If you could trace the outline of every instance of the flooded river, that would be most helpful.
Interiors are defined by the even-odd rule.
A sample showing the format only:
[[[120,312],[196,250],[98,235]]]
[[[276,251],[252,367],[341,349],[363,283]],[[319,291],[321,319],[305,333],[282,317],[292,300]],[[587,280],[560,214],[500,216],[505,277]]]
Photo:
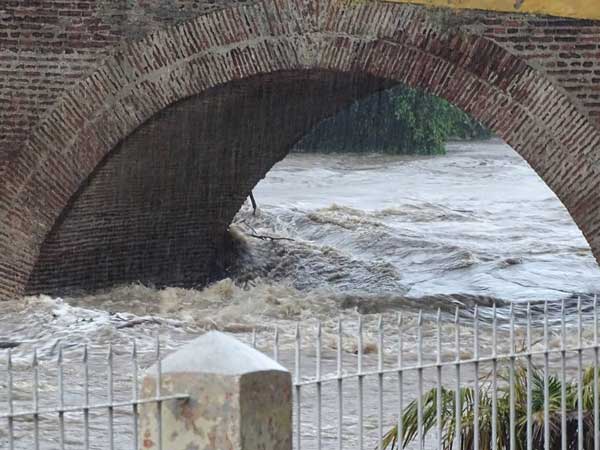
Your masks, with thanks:
[[[325,370],[335,370],[336,325],[339,317],[350,324],[344,331],[344,357],[348,367],[355,364],[355,320],[358,312],[369,315],[365,323],[366,350],[375,348],[376,314],[383,314],[386,336],[396,333],[396,314],[424,309],[427,324],[441,307],[445,324],[450,321],[456,305],[464,307],[467,316],[477,303],[484,318],[489,317],[491,304],[497,303],[499,316],[506,318],[509,302],[552,300],[551,311],[558,317],[558,301],[566,298],[569,311],[574,311],[577,295],[587,300],[600,290],[600,272],[587,244],[562,204],[520,157],[501,141],[449,144],[446,157],[420,157],[293,154],[277,165],[253,191],[259,208],[254,216],[248,203],[237,216],[231,230],[239,256],[226,279],[201,290],[172,288],[160,289],[139,285],[120,286],[104,292],[61,299],[41,296],[0,305],[0,342],[21,343],[14,351],[17,407],[27,408],[31,401],[30,358],[35,346],[46,369],[42,374],[41,403],[50,406],[55,402],[57,342],[63,342],[66,362],[80,361],[83,343],[90,346],[91,363],[104,368],[107,342],[113,342],[120,369],[115,380],[118,398],[130,397],[130,349],[135,339],[143,360],[150,364],[155,335],[160,334],[165,353],[209,329],[228,330],[247,342],[256,328],[259,347],[270,353],[274,327],[281,328],[281,359],[292,368],[294,339],[291,331],[299,321],[303,327],[302,342],[308,353],[305,362],[305,375],[314,373],[313,351],[317,320],[322,320]],[[74,365],[67,372],[67,403],[81,401],[81,370]],[[81,417],[67,417],[67,440],[72,446],[81,441]],[[92,375],[92,398],[106,399],[106,376],[100,369]],[[131,448],[130,417],[123,411],[117,448]],[[56,448],[56,419],[46,419],[42,433],[50,448]],[[349,448],[353,448],[357,406],[346,409]],[[16,448],[32,449],[28,428],[23,424]],[[309,420],[304,430],[307,448],[314,448],[314,429]],[[329,420],[324,437],[333,446],[337,429]],[[100,435],[106,423],[101,413],[91,426]],[[387,359],[395,361],[396,342],[386,342]],[[375,356],[367,351],[365,365],[376,364]],[[0,443],[6,443],[7,430],[0,424]],[[106,442],[97,438],[91,448],[106,448]],[[387,417],[393,422],[394,402],[390,401]],[[369,417],[366,425],[373,433],[376,419]],[[395,386],[391,381],[386,398],[393,398]],[[6,385],[6,373],[0,373],[0,388]],[[406,325],[414,336],[414,316]],[[489,329],[483,331],[482,342],[489,341]],[[407,348],[408,357],[414,357],[414,348]],[[338,417],[333,409],[324,416]],[[3,351],[0,364],[7,364]],[[0,401],[8,395],[3,388]]]

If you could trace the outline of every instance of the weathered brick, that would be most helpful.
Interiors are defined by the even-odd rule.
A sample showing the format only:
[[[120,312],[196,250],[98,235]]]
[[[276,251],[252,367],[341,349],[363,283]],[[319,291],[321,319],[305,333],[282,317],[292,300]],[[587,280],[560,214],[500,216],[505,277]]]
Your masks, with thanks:
[[[192,284],[205,282],[221,263],[225,229],[249,191],[309,128],[347,103],[394,82],[404,82],[449,99],[491,127],[528,161],[562,200],[600,259],[600,215],[598,208],[599,133],[600,27],[599,22],[472,11],[442,12],[409,5],[369,2],[352,5],[335,2],[315,4],[296,0],[266,0],[238,5],[235,1],[155,0],[116,2],[109,0],[49,0],[42,2],[6,2],[0,16],[0,299],[27,292],[52,292],[62,288],[100,288],[114,283],[140,280],[160,284]]]

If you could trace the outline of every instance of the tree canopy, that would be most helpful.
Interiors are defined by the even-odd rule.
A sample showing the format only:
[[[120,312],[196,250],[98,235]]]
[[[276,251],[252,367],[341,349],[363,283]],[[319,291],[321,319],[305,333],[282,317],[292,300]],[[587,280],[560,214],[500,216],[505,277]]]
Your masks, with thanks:
[[[377,93],[355,103],[335,116],[322,122],[296,145],[296,151],[315,152],[379,152],[395,154],[443,154],[446,141],[453,138],[462,139],[482,139],[491,137],[491,133],[482,125],[458,108],[443,99],[428,94],[423,91],[400,85]]]

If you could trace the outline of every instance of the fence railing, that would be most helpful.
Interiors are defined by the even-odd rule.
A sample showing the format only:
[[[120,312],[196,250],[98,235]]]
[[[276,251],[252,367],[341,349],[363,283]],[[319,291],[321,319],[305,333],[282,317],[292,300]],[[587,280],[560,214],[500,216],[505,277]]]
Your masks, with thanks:
[[[458,307],[450,324],[438,309],[436,317],[426,320],[421,310],[407,324],[406,315],[399,314],[397,323],[386,330],[382,316],[371,320],[377,323],[368,331],[375,344],[365,345],[364,318],[359,316],[350,338],[356,342],[354,358],[344,358],[344,324],[338,321],[336,333],[335,370],[323,371],[322,332],[318,323],[314,341],[314,375],[308,375],[302,362],[303,347],[300,327],[296,328],[294,359],[294,380],[296,392],[294,433],[296,448],[303,448],[303,427],[310,426],[314,431],[308,448],[393,448],[396,436],[402,436],[403,445],[419,448],[492,449],[599,449],[598,395],[598,309],[596,298],[584,305],[579,299],[569,318],[565,302],[556,312],[556,304],[542,303],[512,306],[499,317],[497,307],[485,308],[484,318],[477,307],[466,317]],[[335,404],[328,414],[329,423],[335,422],[336,431],[323,440],[323,391],[330,384]],[[304,389],[314,387],[310,414],[301,414],[309,401],[303,397]],[[344,417],[347,403],[355,417]],[[366,351],[374,355],[367,361]],[[367,379],[374,380],[367,389]]]
[[[40,360],[37,349],[33,350],[29,366],[23,360],[19,371],[22,375],[29,373],[29,379],[21,375],[19,380],[20,390],[16,389],[12,349],[6,350],[5,382],[5,408],[0,409],[0,419],[6,422],[6,434],[0,433],[0,448],[15,449],[18,442],[20,448],[40,450],[43,442],[41,430],[45,428],[48,439],[44,447],[65,449],[68,445],[66,431],[66,415],[79,415],[82,422],[75,427],[82,438],[79,449],[98,448],[98,438],[108,449],[123,448],[115,443],[115,411],[124,411],[131,415],[130,429],[133,449],[139,447],[139,407],[148,404],[158,404],[170,400],[184,400],[189,398],[189,394],[162,395],[159,383],[155,395],[139,398],[139,359],[135,340],[130,348],[129,367],[130,373],[124,377],[126,384],[130,384],[127,389],[122,383],[119,389],[121,399],[116,399],[114,379],[115,374],[114,359],[115,353],[111,344],[106,348],[105,361],[96,361],[92,368],[95,373],[90,375],[90,358],[88,345],[70,347],[68,363],[65,359],[64,343],[58,341],[55,347],[55,360],[50,359],[41,374]],[[96,410],[104,416],[105,433],[97,433],[92,440],[90,421]],[[76,370],[76,376],[79,392],[65,389],[65,370],[67,366],[70,371]],[[157,377],[161,377],[161,363],[160,342],[157,338],[154,356],[148,355],[156,364]],[[45,391],[55,388],[56,394],[55,399],[46,397],[45,402],[41,402],[40,393],[41,387]],[[98,376],[106,378],[106,387],[103,394],[97,390]],[[17,441],[15,434],[15,424],[19,421],[24,426],[20,431],[21,439]],[[42,427],[42,421],[55,419],[55,423],[49,427]],[[132,394],[129,398],[123,395],[124,388]],[[29,389],[30,399],[27,399],[24,391]],[[93,401],[89,396],[92,392],[97,395]],[[70,399],[64,398],[68,392]]]
[[[0,415],[0,448],[17,449],[161,448],[179,450],[169,438],[183,435],[191,426],[187,422],[179,428],[176,422],[232,409],[231,403],[208,412],[200,405],[251,396],[253,400],[236,403],[237,412],[256,428],[266,416],[280,424],[273,448],[288,450],[293,444],[282,436],[289,431],[295,449],[352,449],[417,448],[492,450],[600,450],[598,368],[599,364],[598,305],[595,299],[519,304],[450,311],[405,311],[397,315],[360,316],[353,320],[309,321],[297,324],[292,330],[281,327],[238,336],[290,369],[293,394],[293,421],[286,432],[286,400],[292,412],[292,396],[286,397],[284,378],[267,375],[280,368],[269,364],[260,353],[250,354],[229,341],[223,349],[220,342],[196,341],[162,359],[158,339],[154,350],[140,353],[133,342],[128,350],[116,344],[105,349],[59,343],[51,354],[18,355],[17,365],[11,350],[4,351],[4,368],[1,372]],[[195,359],[201,378],[178,378],[188,362]],[[243,358],[261,362],[262,366],[240,367]],[[144,381],[137,375],[146,368]],[[262,435],[274,432],[271,425]]]

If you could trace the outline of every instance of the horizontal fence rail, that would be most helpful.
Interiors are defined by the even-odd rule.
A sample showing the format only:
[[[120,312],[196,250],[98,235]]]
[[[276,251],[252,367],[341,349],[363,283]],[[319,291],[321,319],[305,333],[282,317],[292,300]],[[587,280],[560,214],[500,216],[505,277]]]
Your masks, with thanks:
[[[596,298],[576,301],[576,307],[566,302],[541,302],[461,309],[450,312],[404,311],[398,314],[359,316],[354,320],[307,321],[288,327],[263,328],[247,335],[236,335],[290,369],[293,385],[293,446],[297,449],[356,449],[389,450],[402,448],[452,450],[600,450],[598,368],[599,364],[598,303]],[[134,342],[127,350],[115,343],[91,358],[88,346],[72,347],[58,343],[54,353],[44,355],[42,364],[36,350],[26,362],[21,355],[17,369],[10,349],[5,351],[4,368],[0,373],[4,391],[0,397],[5,407],[0,409],[0,418],[6,425],[0,428],[0,449],[140,448],[138,406],[149,403],[160,405],[167,400],[187,400],[189,393],[161,396],[161,343],[157,340],[154,349],[141,355]],[[157,391],[151,398],[140,398],[140,369],[156,365]]]

